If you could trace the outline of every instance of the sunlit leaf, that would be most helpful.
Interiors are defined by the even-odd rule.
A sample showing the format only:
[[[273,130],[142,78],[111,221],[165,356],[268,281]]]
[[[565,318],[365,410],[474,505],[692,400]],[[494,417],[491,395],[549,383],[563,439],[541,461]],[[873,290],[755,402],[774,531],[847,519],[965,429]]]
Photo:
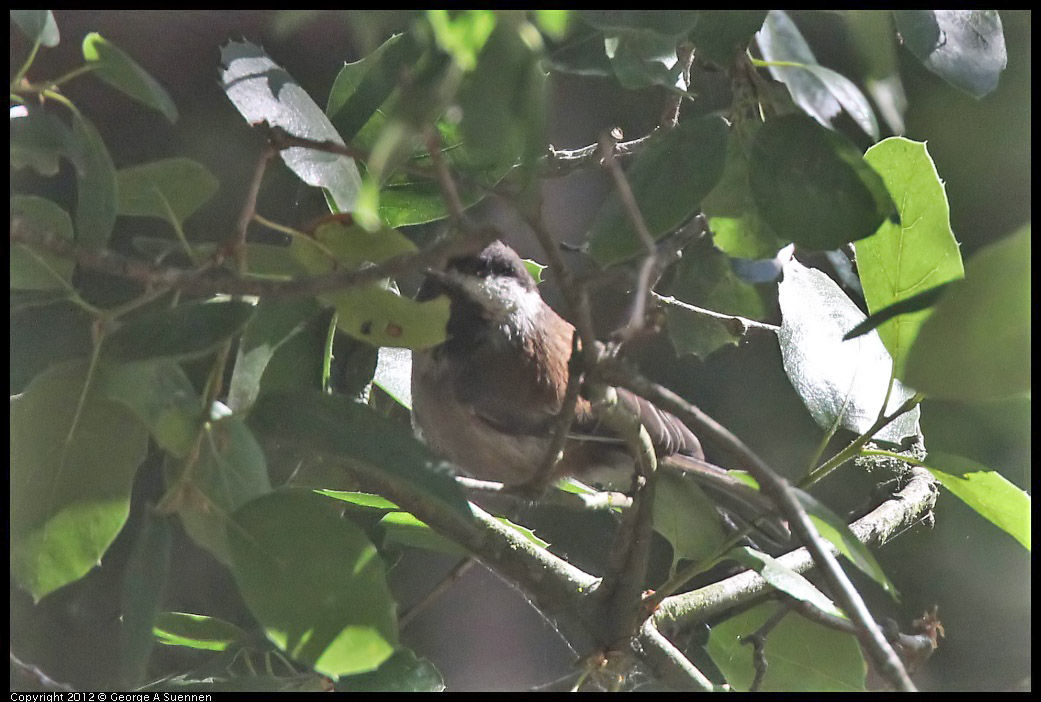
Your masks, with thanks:
[[[933,397],[975,402],[1017,396],[1030,392],[1031,370],[1031,254],[1030,227],[1026,226],[1015,233],[979,250],[965,265],[965,280],[952,283],[930,317],[924,322],[908,355],[903,379],[917,390]]]
[[[239,509],[233,517],[236,528],[229,530],[234,576],[244,599],[270,640],[294,659],[332,677],[374,670],[391,656],[397,643],[395,604],[390,595],[379,555],[361,530],[339,516],[333,504],[321,496],[305,491],[280,491],[258,498]]]
[[[895,599],[900,598],[896,588],[867,546],[855,536],[843,519],[807,492],[796,489],[796,494],[803,508],[809,516],[820,536],[828,541],[838,549],[839,553],[862,572],[870,577]]]
[[[858,271],[868,309],[872,313],[916,294],[962,277],[963,271],[958,244],[951,230],[948,205],[945,191],[925,144],[894,136],[874,146],[865,154],[865,160],[882,178],[892,198],[898,203],[899,224],[887,219],[873,236],[855,242]],[[908,352],[929,312],[923,311],[904,315],[879,327],[880,336],[893,357],[897,375],[902,375]]]
[[[286,71],[271,60],[262,49],[248,42],[230,42],[222,48],[222,63],[226,67],[222,74],[223,86],[229,98],[250,125],[265,121],[272,126],[280,127],[293,136],[324,142],[328,141],[342,145],[343,140],[320,108]],[[354,160],[348,156],[299,147],[281,150],[282,161],[308,185],[324,188],[331,196],[338,211],[348,212],[353,210],[361,179]]]
[[[51,367],[11,401],[11,569],[14,580],[37,600],[53,591],[86,575],[98,562],[125,523],[129,512],[131,486],[136,469],[146,455],[148,432],[125,408],[106,399],[91,380],[85,362],[75,361]]]
[[[797,66],[769,66],[768,69],[773,77],[787,85],[795,102],[822,125],[829,126],[842,110],[846,111],[865,133],[877,140],[879,136],[878,126],[870,104],[857,87],[848,79],[836,72],[819,65],[809,46],[787,14],[780,10],[772,10],[768,15],[762,29],[756,36],[764,58],[768,61],[801,64]]]
[[[968,459],[947,454],[930,453],[927,468],[942,485],[980,515],[1013,537],[1029,551],[1031,547],[1031,496],[994,471],[989,471],[983,466]]]
[[[181,646],[204,650],[223,651],[230,644],[245,637],[245,632],[236,625],[214,617],[178,612],[162,612],[156,619],[152,633],[160,643],[172,646]]]
[[[836,284],[821,271],[806,268],[794,259],[784,266],[784,279],[778,290],[783,323],[778,335],[785,372],[817,424],[826,431],[836,424],[859,433],[867,430],[876,420],[882,407],[892,373],[892,359],[876,332],[843,342],[844,334],[863,320],[864,315]],[[875,437],[893,443],[900,443],[905,437],[917,435],[920,411],[917,407],[890,423]],[[886,413],[892,413],[914,393],[896,382],[886,407]]]
[[[926,67],[952,85],[979,99],[996,89],[1001,73],[1007,65],[1006,49],[1000,16],[996,10],[893,10],[896,25],[905,45]]]

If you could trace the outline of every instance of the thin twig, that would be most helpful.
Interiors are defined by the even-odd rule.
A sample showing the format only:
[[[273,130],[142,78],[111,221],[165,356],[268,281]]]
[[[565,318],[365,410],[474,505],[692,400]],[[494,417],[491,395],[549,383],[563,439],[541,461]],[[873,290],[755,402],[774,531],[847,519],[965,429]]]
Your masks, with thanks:
[[[673,297],[652,292],[654,298],[665,305],[674,306],[692,313],[714,319],[725,324],[730,332],[736,336],[743,336],[752,330],[762,330],[776,333],[780,330],[779,326],[738,316],[721,313],[684,302]]]
[[[235,270],[241,276],[246,272],[246,236],[249,225],[255,213],[259,193],[268,164],[277,150],[272,145],[268,145],[263,150],[258,159],[234,230],[229,238],[227,246],[231,253],[235,262]]]
[[[636,281],[632,306],[629,321],[623,333],[623,338],[630,338],[644,328],[646,316],[647,301],[651,284],[651,276],[657,267],[657,251],[654,239],[649,230],[624,172],[614,156],[616,142],[612,136],[605,134],[601,137],[600,144],[604,167],[611,175],[624,210],[645,251],[646,255],[641,263]]]
[[[39,667],[22,661],[11,651],[9,654],[11,663],[14,668],[33,678],[37,682],[46,689],[63,692],[75,693],[76,689],[64,683],[55,680],[42,671]],[[12,698],[29,697],[12,695]]]
[[[458,562],[438,583],[435,587],[407,609],[399,616],[398,623],[401,630],[407,628],[414,619],[418,615],[462,578],[478,561],[472,557],[466,557]]]
[[[760,689],[768,667],[768,663],[765,652],[766,637],[782,620],[791,610],[791,605],[785,603],[775,612],[752,634],[740,637],[739,642],[744,645],[750,645],[754,647],[753,660],[755,674],[752,682],[749,687],[748,692],[756,692]]]
[[[451,221],[461,230],[465,230],[470,226],[466,221],[463,205],[458,190],[451,172],[447,166],[442,154],[443,145],[439,135],[433,128],[427,127],[424,135],[428,151],[433,165],[436,178]]]
[[[669,92],[665,104],[660,122],[661,126],[668,129],[673,128],[678,124],[680,111],[685,95],[679,92]],[[691,68],[694,57],[694,45],[684,42],[676,50],[678,63],[681,67],[684,89],[689,89]]]
[[[540,174],[544,177],[561,177],[582,169],[598,166],[601,158],[599,144],[594,144],[570,150],[550,148],[549,153],[540,160]],[[636,154],[644,147],[653,136],[653,131],[652,133],[631,141],[615,143],[613,155],[624,158]]]

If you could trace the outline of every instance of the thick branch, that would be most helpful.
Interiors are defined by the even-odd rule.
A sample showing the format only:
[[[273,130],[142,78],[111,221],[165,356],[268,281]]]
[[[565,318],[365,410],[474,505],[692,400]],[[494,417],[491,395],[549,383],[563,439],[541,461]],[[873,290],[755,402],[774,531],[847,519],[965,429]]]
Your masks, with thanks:
[[[282,298],[317,295],[372,284],[385,278],[398,276],[438,264],[445,258],[479,249],[501,235],[496,229],[486,227],[464,237],[445,239],[426,249],[410,254],[403,254],[366,268],[340,270],[327,274],[282,280],[237,278],[222,270],[196,270],[157,265],[107,250],[81,247],[53,233],[32,231],[24,220],[16,217],[11,220],[10,241],[72,260],[85,268],[135,281],[147,286],[176,289],[188,293],[203,295],[224,294]]]

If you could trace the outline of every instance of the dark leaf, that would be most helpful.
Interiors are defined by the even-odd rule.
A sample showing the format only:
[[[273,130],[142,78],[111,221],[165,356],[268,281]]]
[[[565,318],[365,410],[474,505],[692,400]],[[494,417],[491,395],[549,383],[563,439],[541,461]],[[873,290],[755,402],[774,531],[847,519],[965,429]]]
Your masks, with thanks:
[[[726,159],[727,125],[721,118],[704,117],[682,122],[675,128],[658,135],[641,151],[627,171],[626,175],[640,211],[652,236],[658,238],[676,229],[697,211],[703,198],[712,190],[721,176]],[[631,258],[644,250],[631,224],[620,197],[613,190],[592,224],[589,237],[590,255],[603,267]]]
[[[792,115],[767,121],[758,131],[753,148],[750,175],[751,191],[761,215],[779,235],[809,249],[827,250],[872,235],[886,218],[896,215],[896,208],[880,176],[866,163],[852,143],[842,136],[821,126],[809,117]]]
[[[254,313],[254,306],[248,302],[236,300],[191,302],[143,315],[126,322],[106,338],[105,354],[120,361],[132,361],[153,358],[192,358],[205,355],[242,330]]]
[[[462,516],[469,518],[470,512],[466,499],[444,463],[437,458],[404,427],[380,416],[367,406],[342,397],[313,393],[300,392],[279,396],[265,395],[257,402],[250,416],[250,422],[261,433],[271,436],[281,436],[308,448],[365,464],[394,478],[402,480],[445,504]]]
[[[83,43],[83,55],[88,63],[96,66],[94,73],[100,78],[127,95],[147,106],[159,111],[172,123],[177,121],[177,109],[170,97],[162,86],[124,52],[93,31],[85,37]]]

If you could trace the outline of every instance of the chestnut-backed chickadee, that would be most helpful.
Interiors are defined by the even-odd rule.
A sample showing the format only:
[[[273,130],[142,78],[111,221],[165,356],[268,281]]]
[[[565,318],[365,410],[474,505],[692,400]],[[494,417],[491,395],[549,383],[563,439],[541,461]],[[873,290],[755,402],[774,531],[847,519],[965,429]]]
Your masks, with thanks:
[[[545,303],[519,256],[505,244],[496,241],[478,253],[449,260],[444,271],[430,271],[417,297],[426,301],[444,293],[451,302],[445,343],[413,354],[412,377],[413,419],[428,445],[471,477],[517,485],[530,481],[546,456],[567,389],[574,328]],[[750,517],[761,515],[770,505],[758,492],[729,476],[725,470],[705,462],[700,441],[679,419],[629,391],[617,389],[618,399],[638,415],[649,435],[662,464],[693,473],[730,512]],[[589,400],[579,397],[572,428],[555,469],[559,477],[573,476],[593,482],[629,485],[635,464],[623,441],[599,425]]]

